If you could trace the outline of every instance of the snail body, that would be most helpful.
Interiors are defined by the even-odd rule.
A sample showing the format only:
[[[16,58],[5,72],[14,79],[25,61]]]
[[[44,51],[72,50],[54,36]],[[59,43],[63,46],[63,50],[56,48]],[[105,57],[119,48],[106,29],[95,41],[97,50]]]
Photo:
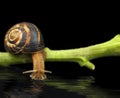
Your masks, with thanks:
[[[23,72],[24,73],[33,73],[29,76],[33,79],[39,79],[44,80],[46,78],[45,73],[46,72],[48,72],[43,69],[45,69],[44,66],[44,46],[45,48],[44,44],[44,40],[42,35],[40,31],[34,24],[26,22],[22,22],[17,24],[16,24],[8,30],[8,31],[5,36],[4,44],[6,51],[7,51],[13,54],[22,54],[20,53],[30,54],[32,55],[33,65],[33,70],[31,70]]]

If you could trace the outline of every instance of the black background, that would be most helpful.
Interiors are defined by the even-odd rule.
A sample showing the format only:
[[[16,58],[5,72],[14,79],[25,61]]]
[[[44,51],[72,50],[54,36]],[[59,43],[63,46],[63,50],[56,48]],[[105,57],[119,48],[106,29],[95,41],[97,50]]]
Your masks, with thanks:
[[[106,9],[101,10],[101,7],[96,9],[96,7],[90,7],[86,8],[85,6],[81,7],[80,5],[74,6],[67,4],[63,5],[57,4],[53,6],[47,6],[47,5],[41,8],[40,9],[40,5],[33,9],[32,7],[30,10],[30,5],[20,10],[13,10],[9,12],[4,11],[5,14],[2,13],[0,16],[0,51],[5,51],[4,46],[4,38],[5,34],[10,27],[19,22],[21,22],[25,21],[34,23],[41,31],[44,37],[45,42],[45,46],[50,48],[51,49],[66,49],[84,47],[95,44],[104,42],[105,41],[109,40],[115,36],[116,34],[120,33],[120,26],[119,13],[111,8],[110,7]],[[120,63],[120,57],[108,57],[104,58],[100,58],[91,61],[96,65],[96,67],[95,71],[91,71],[88,69],[79,67],[79,65],[75,63],[64,62],[46,62],[46,68],[47,70],[51,70],[53,71],[53,75],[55,75],[59,76],[63,78],[76,78],[82,75],[91,75],[95,76],[97,82],[103,85],[116,87],[120,87],[119,84],[120,80],[119,82],[120,67],[119,69]]]

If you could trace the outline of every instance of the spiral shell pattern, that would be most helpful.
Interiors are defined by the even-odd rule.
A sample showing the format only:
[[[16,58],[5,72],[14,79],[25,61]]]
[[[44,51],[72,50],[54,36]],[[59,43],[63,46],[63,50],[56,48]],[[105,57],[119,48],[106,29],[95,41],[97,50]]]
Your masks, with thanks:
[[[35,25],[31,23],[25,22],[21,22],[23,23],[19,23],[15,25],[9,29],[5,36],[4,45],[6,50],[9,52],[14,53],[12,54],[17,54],[22,52],[23,53],[31,53],[39,51],[43,48],[44,48],[44,43],[43,38],[41,33]]]

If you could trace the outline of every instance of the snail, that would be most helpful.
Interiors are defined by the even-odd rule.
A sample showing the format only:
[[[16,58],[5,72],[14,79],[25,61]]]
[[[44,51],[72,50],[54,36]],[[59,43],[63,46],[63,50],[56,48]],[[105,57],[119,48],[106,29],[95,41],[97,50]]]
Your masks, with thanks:
[[[7,51],[15,55],[20,54],[30,54],[32,58],[33,62],[33,70],[29,70],[22,73],[24,74],[29,73],[33,73],[29,76],[33,79],[36,80],[42,80],[46,79],[45,71],[46,72],[52,73],[50,72],[52,71],[49,71],[45,70],[44,59],[45,61],[45,54],[44,47],[45,49],[44,40],[42,34],[38,28],[37,27],[37,26],[32,23],[26,22],[23,22],[16,24],[10,28],[7,32],[5,36],[4,45],[4,46],[6,50]]]

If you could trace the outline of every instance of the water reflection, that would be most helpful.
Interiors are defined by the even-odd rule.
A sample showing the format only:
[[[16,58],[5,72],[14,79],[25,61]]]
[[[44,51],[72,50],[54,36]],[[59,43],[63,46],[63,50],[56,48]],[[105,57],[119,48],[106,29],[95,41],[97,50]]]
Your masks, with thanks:
[[[18,83],[17,85],[10,87],[6,87],[8,88],[4,89],[4,93],[6,98],[39,98],[39,95],[42,94],[43,90],[42,87],[44,87],[43,83],[41,83],[37,81],[29,83],[26,82],[24,83],[27,83],[27,86],[22,83]],[[6,86],[12,85],[10,84]],[[23,85],[20,85],[21,84]]]
[[[95,78],[92,76],[87,76],[81,77],[78,79],[61,79],[57,77],[53,76],[48,76],[49,79],[48,79],[44,81],[34,81],[32,80],[27,76],[21,74],[22,70],[18,68],[12,68],[12,71],[11,68],[0,68],[0,98],[41,98],[39,97],[46,98],[61,98],[61,97],[65,98],[69,97],[70,98],[107,98],[120,98],[120,90],[100,88],[99,85],[95,84]]]

